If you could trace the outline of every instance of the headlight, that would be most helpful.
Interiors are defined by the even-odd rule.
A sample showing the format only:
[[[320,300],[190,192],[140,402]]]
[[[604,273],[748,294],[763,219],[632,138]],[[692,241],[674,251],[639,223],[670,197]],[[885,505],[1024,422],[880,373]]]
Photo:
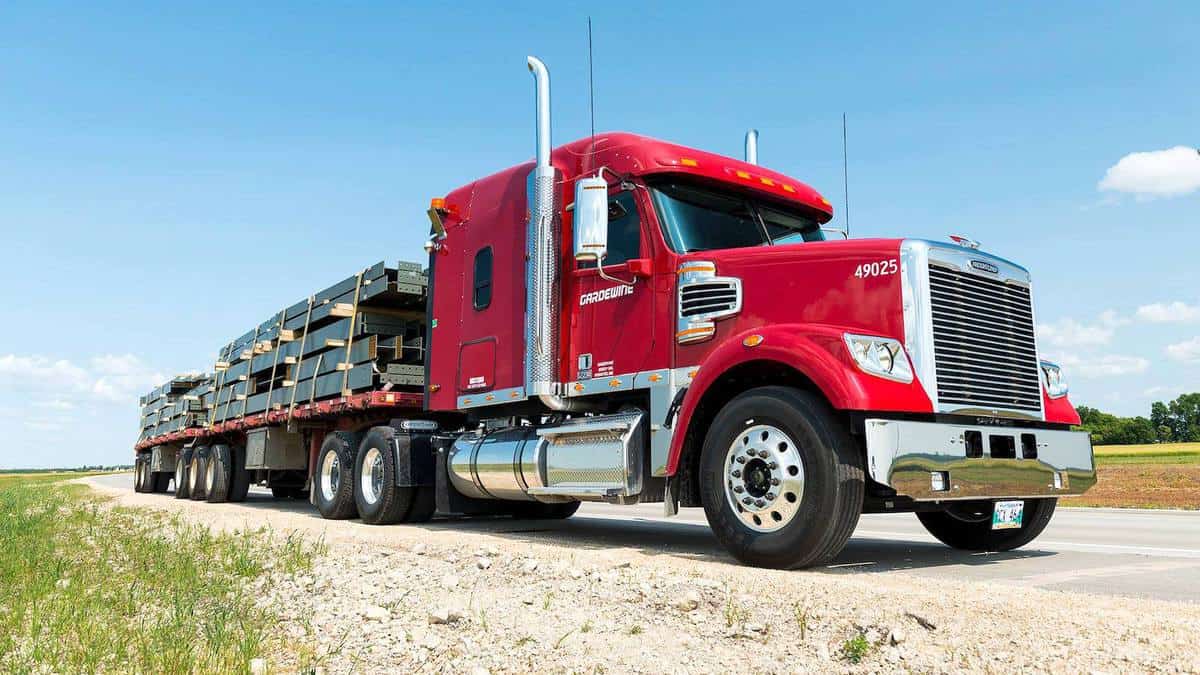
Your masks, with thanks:
[[[1051,362],[1043,361],[1040,364],[1043,377],[1043,382],[1047,395],[1051,398],[1060,398],[1066,395],[1069,390],[1066,379],[1063,375],[1059,365]]]
[[[844,338],[852,357],[861,370],[873,375],[906,383],[912,382],[913,374],[909,359],[899,341],[887,338],[846,334]]]

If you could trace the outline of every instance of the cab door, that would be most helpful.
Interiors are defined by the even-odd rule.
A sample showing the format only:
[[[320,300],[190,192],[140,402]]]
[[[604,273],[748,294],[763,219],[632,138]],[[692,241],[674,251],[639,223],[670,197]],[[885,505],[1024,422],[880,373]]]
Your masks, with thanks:
[[[568,395],[628,389],[632,387],[632,375],[641,371],[667,365],[652,363],[656,348],[665,349],[664,337],[656,328],[656,299],[649,272],[654,252],[648,225],[651,221],[643,190],[614,190],[609,195],[608,251],[601,275],[595,263],[568,260],[574,282],[566,299],[571,325],[567,367]]]

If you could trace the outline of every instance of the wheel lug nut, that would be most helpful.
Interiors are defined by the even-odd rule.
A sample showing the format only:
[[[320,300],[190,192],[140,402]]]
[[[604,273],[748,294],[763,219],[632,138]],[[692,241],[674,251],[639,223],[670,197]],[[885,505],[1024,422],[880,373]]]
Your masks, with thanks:
[[[768,468],[772,470],[774,470],[778,468],[778,464],[773,461],[768,464]]]
[[[762,450],[758,452],[760,458],[765,458],[769,457],[769,452],[766,450]]]
[[[777,496],[773,493],[769,493],[765,495],[765,496],[767,500],[774,500]]]
[[[746,462],[746,458],[741,456],[739,456],[735,459],[738,463],[743,464]]]
[[[745,497],[742,501],[744,504],[749,505],[751,504],[753,500],[749,497]]]
[[[772,478],[770,482],[772,486],[777,486],[780,484],[780,480],[777,478]]]
[[[735,493],[742,493],[745,489],[741,486],[736,486],[733,488]]]
[[[759,507],[765,506],[765,502],[760,499],[755,501],[755,505]]]
[[[740,470],[736,469],[732,471],[731,475],[736,478],[741,477],[741,474],[742,475]]]

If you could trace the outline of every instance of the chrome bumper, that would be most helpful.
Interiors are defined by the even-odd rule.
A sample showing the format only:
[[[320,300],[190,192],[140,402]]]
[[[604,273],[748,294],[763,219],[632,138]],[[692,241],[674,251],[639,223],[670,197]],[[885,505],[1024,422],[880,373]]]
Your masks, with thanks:
[[[1082,494],[1096,483],[1096,475],[1090,437],[1082,432],[869,419],[865,422],[868,468],[871,478],[896,490],[898,494],[919,501],[992,498],[1065,496]]]

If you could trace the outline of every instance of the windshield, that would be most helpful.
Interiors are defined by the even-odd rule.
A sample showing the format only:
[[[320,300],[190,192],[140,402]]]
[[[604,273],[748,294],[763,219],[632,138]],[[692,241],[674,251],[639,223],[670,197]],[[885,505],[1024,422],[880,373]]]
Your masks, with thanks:
[[[795,210],[768,204],[740,194],[683,182],[669,180],[651,184],[651,191],[667,241],[677,253],[814,241],[825,239],[816,219]]]

